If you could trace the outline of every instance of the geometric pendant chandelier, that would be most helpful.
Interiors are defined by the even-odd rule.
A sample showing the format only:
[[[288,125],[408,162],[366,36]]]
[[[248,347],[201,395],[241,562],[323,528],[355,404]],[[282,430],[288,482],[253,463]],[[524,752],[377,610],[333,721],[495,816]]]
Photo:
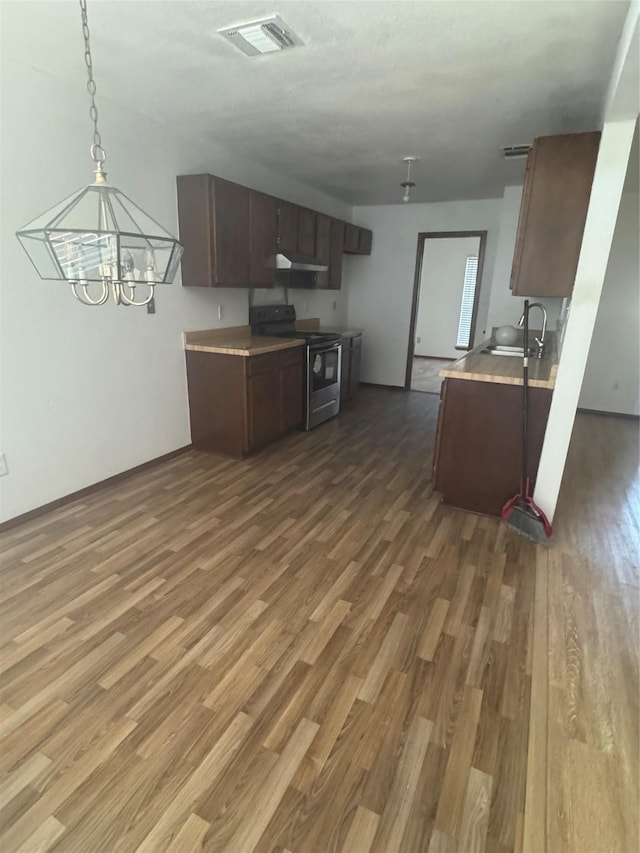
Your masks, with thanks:
[[[111,295],[116,304],[143,306],[151,302],[156,284],[172,284],[184,249],[179,241],[175,238],[117,188],[108,184],[103,166],[106,158],[97,124],[98,115],[95,100],[96,88],[93,75],[86,7],[86,0],[80,1],[88,80],[87,87],[91,102],[90,114],[94,127],[91,155],[95,165],[95,181],[70,196],[17,232],[17,236],[41,278],[68,282],[76,298],[86,305],[103,305]]]

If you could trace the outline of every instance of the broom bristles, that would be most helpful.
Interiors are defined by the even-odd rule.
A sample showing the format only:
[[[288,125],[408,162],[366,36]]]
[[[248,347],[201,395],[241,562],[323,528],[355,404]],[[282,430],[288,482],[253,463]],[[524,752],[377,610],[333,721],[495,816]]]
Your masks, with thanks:
[[[514,506],[511,510],[507,519],[505,519],[508,525],[537,544],[549,547],[549,538],[545,530],[544,524],[541,518],[533,513],[528,507],[518,506]]]

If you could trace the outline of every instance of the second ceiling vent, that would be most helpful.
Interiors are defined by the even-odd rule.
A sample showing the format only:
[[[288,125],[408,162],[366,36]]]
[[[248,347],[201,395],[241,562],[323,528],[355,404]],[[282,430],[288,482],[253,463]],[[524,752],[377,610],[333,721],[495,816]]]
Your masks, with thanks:
[[[264,19],[230,27],[221,28],[217,31],[246,55],[253,56],[276,52],[305,44],[300,38],[277,14]]]
[[[514,159],[527,157],[532,145],[528,144],[518,145],[506,146],[502,148],[504,159]]]

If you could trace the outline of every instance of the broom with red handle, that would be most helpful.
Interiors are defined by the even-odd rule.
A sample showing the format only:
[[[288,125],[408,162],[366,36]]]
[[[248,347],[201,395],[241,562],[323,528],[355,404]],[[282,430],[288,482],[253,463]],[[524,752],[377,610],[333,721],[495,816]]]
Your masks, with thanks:
[[[551,525],[542,509],[534,502],[532,494],[533,488],[531,479],[528,475],[528,421],[529,405],[528,382],[529,314],[529,300],[524,301],[523,383],[522,442],[522,462],[520,486],[519,492],[507,501],[502,508],[502,518],[509,526],[538,544],[548,545],[552,530]]]

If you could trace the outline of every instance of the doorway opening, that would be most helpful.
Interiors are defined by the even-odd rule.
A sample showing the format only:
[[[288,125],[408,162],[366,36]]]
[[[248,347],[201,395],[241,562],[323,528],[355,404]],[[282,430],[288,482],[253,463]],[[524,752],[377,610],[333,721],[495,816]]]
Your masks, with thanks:
[[[439,374],[443,367],[459,358],[473,347],[487,231],[466,231],[462,232],[427,232],[418,234],[418,242],[405,381],[405,389],[439,394],[442,380]]]

